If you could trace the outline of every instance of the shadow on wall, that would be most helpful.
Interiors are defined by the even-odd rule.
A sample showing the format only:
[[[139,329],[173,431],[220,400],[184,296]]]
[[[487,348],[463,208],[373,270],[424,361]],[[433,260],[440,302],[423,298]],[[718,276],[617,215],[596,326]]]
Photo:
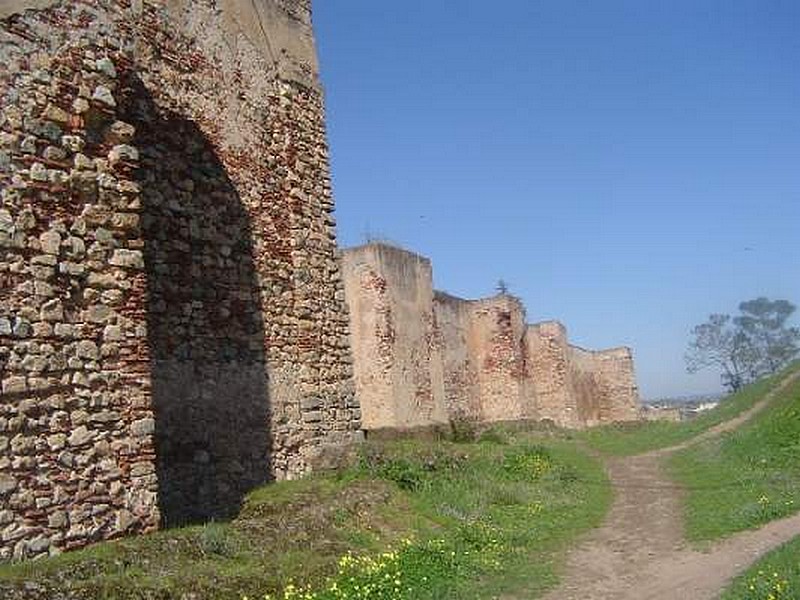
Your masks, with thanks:
[[[217,154],[217,150],[194,122],[157,106],[140,80],[130,82],[131,92],[122,117],[137,127],[133,144],[141,152],[137,181],[142,190],[142,230],[147,281],[147,322],[156,427],[157,465],[162,526],[173,526],[235,516],[247,491],[267,481],[270,475],[270,409],[261,298],[254,263],[250,217]]]

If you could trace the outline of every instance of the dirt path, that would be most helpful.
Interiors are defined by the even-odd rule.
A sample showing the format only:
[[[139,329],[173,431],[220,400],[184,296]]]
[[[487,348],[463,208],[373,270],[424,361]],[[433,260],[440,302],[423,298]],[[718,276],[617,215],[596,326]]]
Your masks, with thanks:
[[[764,408],[776,394],[799,376],[794,375],[787,378],[761,401],[735,419],[728,421],[681,445],[636,456],[611,459],[607,464],[609,476],[615,489],[616,497],[605,523],[568,555],[566,574],[561,585],[545,596],[544,600],[713,600],[730,580],[765,553],[800,534],[800,515],[773,522],[758,530],[743,532],[717,543],[707,552],[694,551],[685,541],[683,533],[682,491],[667,478],[661,468],[662,459],[667,455],[696,442],[736,428]]]

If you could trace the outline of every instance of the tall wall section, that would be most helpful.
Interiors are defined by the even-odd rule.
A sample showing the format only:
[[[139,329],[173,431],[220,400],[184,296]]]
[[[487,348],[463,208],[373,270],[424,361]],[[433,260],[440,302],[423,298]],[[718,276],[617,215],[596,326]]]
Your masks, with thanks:
[[[342,257],[346,296],[349,309],[357,396],[364,410],[364,429],[407,428],[439,424],[448,420],[470,420],[484,422],[523,420],[549,420],[562,427],[579,428],[610,422],[638,419],[638,399],[631,353],[625,348],[595,352],[569,345],[565,327],[556,321],[526,325],[524,306],[514,296],[502,295],[480,300],[466,300],[432,290],[432,270],[429,260],[407,251],[378,244],[372,244],[344,251]]]
[[[484,421],[495,421],[518,420],[531,416],[529,412],[533,405],[526,401],[526,357],[524,350],[525,311],[520,301],[512,296],[500,295],[492,298],[471,301],[469,348],[476,374],[479,405],[478,419]]]
[[[528,370],[539,419],[548,420],[563,427],[578,428],[584,425],[579,412],[579,396],[573,393],[580,384],[574,380],[579,367],[573,363],[567,338],[567,330],[560,322],[550,321],[528,326],[525,340],[529,357]]]
[[[364,428],[371,429],[395,427],[407,428],[447,422],[440,342],[437,338],[433,308],[432,272],[430,261],[419,256],[390,246],[372,244],[345,252],[342,260],[344,280],[349,291],[346,296],[351,318],[350,328],[355,357],[354,368],[355,383],[361,403]]]
[[[598,361],[599,353],[574,346],[568,346],[568,388],[567,392],[575,401],[575,410],[577,421],[588,426],[593,426],[614,421],[609,413],[610,405],[614,398],[605,393],[604,380]]]
[[[475,337],[472,330],[473,307],[471,302],[445,293],[437,291],[434,297],[433,307],[437,333],[441,349],[442,363],[444,404],[449,418],[459,420],[478,420],[481,416],[480,387],[475,351]],[[354,356],[360,355],[354,343]],[[350,286],[346,285],[347,296],[350,297]]]
[[[528,368],[528,352],[525,346],[525,310],[519,299],[506,295],[479,300],[466,300],[436,291],[433,304],[436,331],[440,341],[443,369],[445,405],[448,417],[455,420],[502,421],[538,418],[535,405],[527,400],[532,392]]]
[[[594,353],[598,384],[601,410],[598,417],[599,422],[631,421],[641,417],[641,406],[638,387],[636,383],[632,351],[626,347],[620,347]]]
[[[78,0],[8,0],[0,5],[0,397],[0,560],[52,553],[109,537],[232,514],[246,491],[268,479],[294,477],[308,470],[332,448],[353,439],[361,425],[353,389],[346,309],[335,247],[322,95],[319,85],[308,0]]]

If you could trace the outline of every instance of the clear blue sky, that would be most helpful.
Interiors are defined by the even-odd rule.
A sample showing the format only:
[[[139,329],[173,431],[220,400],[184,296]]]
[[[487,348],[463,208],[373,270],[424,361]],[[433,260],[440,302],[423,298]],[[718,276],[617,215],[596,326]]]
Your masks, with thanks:
[[[325,87],[340,244],[357,245],[368,235],[390,239],[433,259],[437,287],[465,297],[490,296],[499,277],[527,304],[529,322],[555,318],[566,324],[573,342],[588,347],[633,346],[644,397],[718,390],[717,374],[687,376],[682,358],[690,328],[713,312],[734,312],[739,301],[762,295],[800,301],[800,3],[796,0],[544,1],[406,0],[402,2],[316,0],[315,22]]]

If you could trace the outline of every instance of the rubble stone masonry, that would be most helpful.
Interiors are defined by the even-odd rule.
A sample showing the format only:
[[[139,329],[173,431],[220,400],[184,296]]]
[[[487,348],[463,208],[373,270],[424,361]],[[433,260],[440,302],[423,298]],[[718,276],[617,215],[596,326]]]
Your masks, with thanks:
[[[519,300],[507,294],[479,300],[464,300],[442,292],[432,292],[432,269],[428,260],[410,252],[377,243],[343,251],[342,259],[346,296],[351,316],[351,342],[354,358],[356,393],[364,410],[363,427],[368,430],[391,428],[408,429],[455,420],[483,422],[526,420],[548,420],[563,427],[580,428],[606,423],[639,419],[639,401],[631,352],[626,348],[592,352],[568,344],[566,328],[557,321],[526,325],[525,309]]]
[[[360,411],[354,395],[347,317],[335,243],[322,96],[319,86],[308,0],[6,0],[0,7],[0,412],[0,560],[51,554],[101,539],[233,514],[247,490],[270,479],[298,476],[359,435]],[[420,402],[432,386],[422,382]]]

